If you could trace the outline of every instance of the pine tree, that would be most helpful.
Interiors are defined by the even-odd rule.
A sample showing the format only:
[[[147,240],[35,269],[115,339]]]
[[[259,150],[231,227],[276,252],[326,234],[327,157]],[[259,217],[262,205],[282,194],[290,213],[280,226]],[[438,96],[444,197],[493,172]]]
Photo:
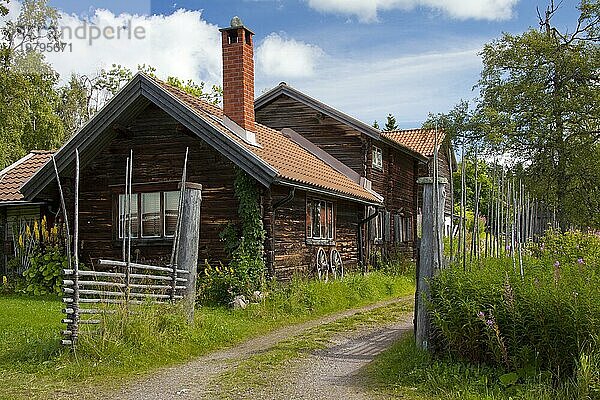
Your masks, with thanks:
[[[386,131],[393,131],[398,129],[398,125],[397,125],[395,117],[390,113],[391,114],[388,114],[386,123],[384,129]]]

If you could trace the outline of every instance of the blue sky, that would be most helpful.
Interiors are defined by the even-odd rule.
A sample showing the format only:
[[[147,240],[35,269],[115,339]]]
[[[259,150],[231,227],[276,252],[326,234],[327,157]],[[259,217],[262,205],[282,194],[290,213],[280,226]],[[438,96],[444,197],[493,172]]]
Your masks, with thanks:
[[[534,0],[253,0],[106,1],[56,0],[49,3],[61,10],[70,24],[86,18],[99,23],[132,17],[148,29],[153,45],[144,47],[129,43],[98,44],[88,52],[80,51],[76,59],[58,58],[51,59],[63,76],[73,72],[91,72],[115,62],[130,66],[145,62],[156,66],[160,75],[172,74],[219,84],[220,62],[217,28],[228,25],[231,16],[239,15],[247,26],[255,32],[256,60],[256,95],[283,81],[323,101],[368,123],[384,120],[388,112],[394,114],[402,128],[418,127],[430,112],[445,112],[460,100],[474,98],[473,86],[477,81],[481,66],[477,53],[485,43],[500,36],[502,32],[518,33],[530,27],[537,27],[536,5],[543,11],[547,2]],[[564,0],[554,23],[562,29],[574,26],[577,16],[576,1]]]

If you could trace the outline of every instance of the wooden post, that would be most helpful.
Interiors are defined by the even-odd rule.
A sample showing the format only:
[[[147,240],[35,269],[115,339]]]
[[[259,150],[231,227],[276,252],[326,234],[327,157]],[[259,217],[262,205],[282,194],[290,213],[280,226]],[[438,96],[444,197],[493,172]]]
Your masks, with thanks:
[[[435,205],[434,192],[434,179],[430,177],[418,178],[418,183],[423,185],[424,189],[423,196],[422,229],[422,234],[420,248],[420,258],[418,268],[418,277],[416,299],[417,305],[415,318],[416,322],[415,336],[417,345],[423,349],[428,349],[429,345],[430,329],[430,320],[426,308],[426,304],[430,296],[429,281],[443,266],[439,264],[443,254],[443,241],[439,243],[439,236],[435,234],[443,227],[444,221],[443,217],[444,213],[445,195],[444,185],[448,183],[446,178],[440,177],[437,184],[438,201]]]
[[[198,264],[198,252],[200,229],[201,193],[203,185],[186,182],[184,191],[182,188],[183,196],[180,219],[181,222],[178,242],[177,243],[176,260],[175,264],[177,268],[189,271],[190,273],[186,274],[187,282],[183,301],[188,317],[190,324],[194,319],[194,309],[196,294],[196,280]]]

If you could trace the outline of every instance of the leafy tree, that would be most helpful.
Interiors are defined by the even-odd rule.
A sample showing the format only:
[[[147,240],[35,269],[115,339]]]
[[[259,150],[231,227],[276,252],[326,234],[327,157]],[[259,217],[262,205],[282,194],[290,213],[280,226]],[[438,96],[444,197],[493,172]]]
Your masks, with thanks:
[[[384,127],[384,131],[393,131],[398,129],[398,125],[397,125],[395,117],[390,113],[387,117],[386,123]]]
[[[8,0],[0,0],[0,16],[4,16],[7,15],[9,10],[8,10],[7,6],[9,2]]]
[[[561,32],[552,25],[552,18],[558,9],[552,2],[540,20],[540,30],[531,29],[519,35],[506,34],[484,47],[482,54],[484,67],[478,85],[480,96],[476,118],[485,131],[488,143],[527,165],[527,171],[531,184],[530,188],[538,197],[555,206],[561,226],[565,228],[568,223],[600,225],[600,202],[590,195],[599,191],[598,157],[600,153],[600,52],[598,32],[600,4],[596,1],[584,0],[580,6],[580,16],[573,32]]]
[[[439,113],[437,114],[429,113],[427,120],[422,125],[423,129],[437,129],[445,131],[448,140],[452,140],[455,145],[462,145],[463,138],[468,139],[470,144],[475,144],[481,136],[480,128],[476,123],[473,117],[473,112],[469,107],[468,101],[461,100],[454,108],[447,113]]]
[[[7,21],[0,29],[0,168],[15,161],[29,151],[36,148],[46,149],[57,147],[64,141],[64,130],[62,122],[56,112],[61,100],[55,89],[59,76],[45,60],[43,55],[33,50],[31,45],[39,40],[58,42],[57,28],[58,13],[42,0],[31,0],[23,2],[19,17],[14,21]]]

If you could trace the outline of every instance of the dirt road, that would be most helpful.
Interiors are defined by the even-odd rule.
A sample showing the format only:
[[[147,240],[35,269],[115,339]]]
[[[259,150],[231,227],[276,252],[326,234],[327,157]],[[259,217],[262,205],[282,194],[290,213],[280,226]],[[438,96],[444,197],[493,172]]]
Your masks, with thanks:
[[[290,373],[285,373],[285,379],[277,379],[277,384],[255,391],[253,398],[293,398],[316,399],[322,398],[363,399],[362,387],[354,385],[355,375],[358,370],[372,360],[377,354],[386,349],[405,332],[412,328],[412,317],[407,314],[406,319],[389,325],[356,330],[348,333],[342,332],[334,336],[328,348],[314,352],[307,357],[290,361]],[[317,327],[324,326],[351,316],[402,302],[407,302],[409,298],[401,298],[347,311],[304,323],[287,327],[248,341],[232,348],[203,356],[185,364],[163,369],[135,381],[120,389],[108,392],[81,393],[84,398],[139,400],[194,399],[203,398],[220,398],[224,395],[215,389],[214,382],[223,373],[236,368],[239,363],[255,354],[265,352],[280,342]],[[238,398],[246,397],[243,392],[239,394]]]

